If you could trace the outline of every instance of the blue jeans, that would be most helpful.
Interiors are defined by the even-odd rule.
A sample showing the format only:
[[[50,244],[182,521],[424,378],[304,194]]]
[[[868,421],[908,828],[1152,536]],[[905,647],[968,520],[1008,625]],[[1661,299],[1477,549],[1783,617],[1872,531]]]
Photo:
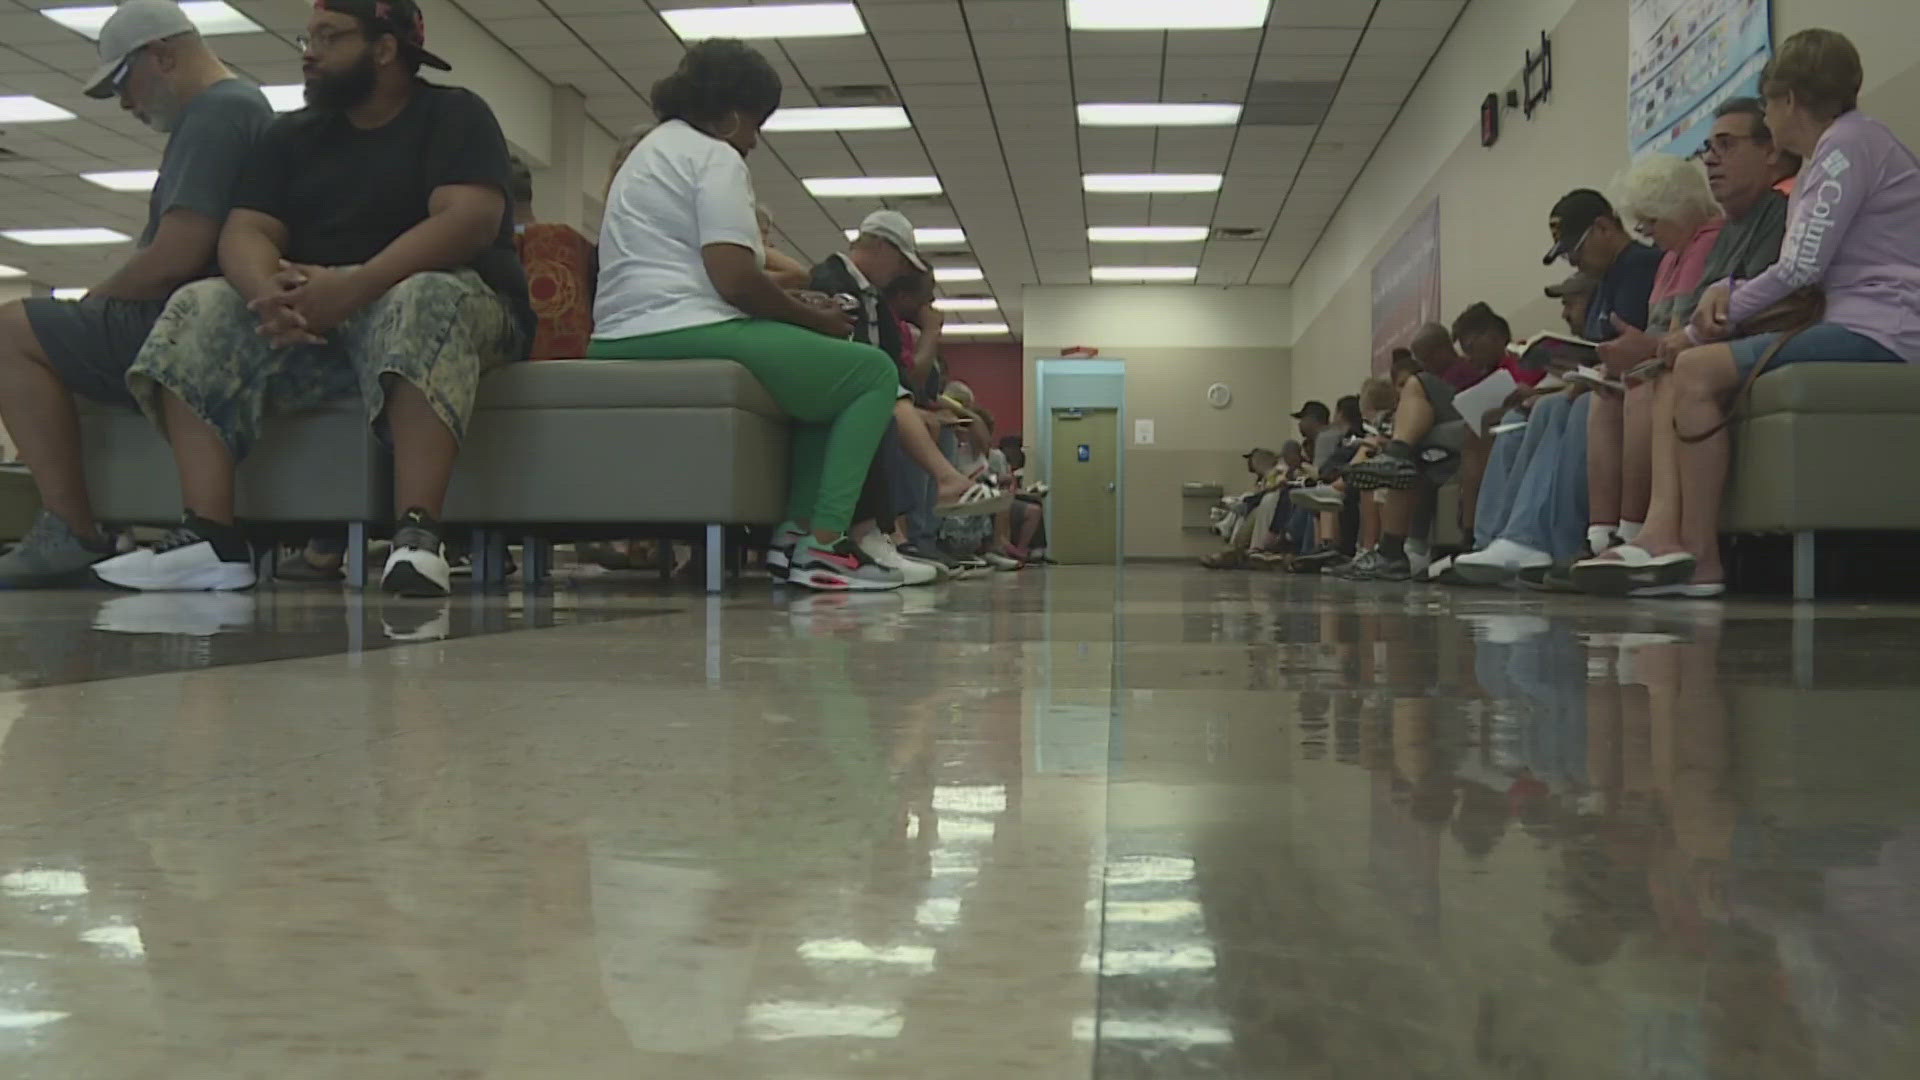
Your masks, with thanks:
[[[1526,464],[1499,537],[1550,554],[1557,561],[1568,561],[1578,555],[1584,542],[1588,515],[1587,480],[1587,435],[1591,404],[1591,394],[1572,399],[1556,394],[1537,403],[1529,427],[1530,442],[1537,426],[1539,437]]]
[[[1821,362],[1903,362],[1902,358],[1872,339],[1836,323],[1824,322],[1808,328],[1788,343],[1770,364],[1768,370],[1796,363]],[[1776,334],[1763,334],[1729,342],[1740,374],[1745,377],[1780,336]]]
[[[1496,436],[1476,504],[1475,530],[1472,542],[1475,549],[1485,549],[1503,530],[1520,476],[1529,437],[1532,433],[1530,428]],[[1527,414],[1516,410],[1509,410],[1502,418],[1502,423],[1513,423],[1527,420]]]
[[[937,503],[937,485],[934,479],[908,455],[900,439],[896,438],[891,442],[891,474],[897,486],[895,510],[903,518],[907,542],[926,553],[937,549],[940,522],[934,511]],[[937,444],[950,461],[958,445],[951,430],[943,429]],[[908,498],[901,501],[900,494],[905,494]]]

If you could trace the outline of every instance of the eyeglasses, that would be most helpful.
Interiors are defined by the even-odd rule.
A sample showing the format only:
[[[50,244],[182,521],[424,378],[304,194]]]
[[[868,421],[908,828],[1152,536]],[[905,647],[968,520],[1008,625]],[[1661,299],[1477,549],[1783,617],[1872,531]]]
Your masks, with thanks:
[[[1567,247],[1565,254],[1569,263],[1578,266],[1581,249],[1590,237],[1598,222],[1589,225],[1576,242]]]
[[[322,29],[309,34],[302,34],[295,37],[294,43],[303,53],[318,50],[329,50],[342,41],[363,33],[359,27],[342,29]]]
[[[1703,141],[1691,156],[1691,160],[1703,160],[1710,156],[1724,156],[1732,151],[1740,142],[1751,141],[1757,144],[1771,144],[1771,137],[1766,135],[1744,135],[1720,134]]]
[[[133,67],[140,56],[145,50],[147,46],[142,46],[128,53],[114,73],[110,76],[109,85],[115,95],[124,95],[127,84],[130,80]]]

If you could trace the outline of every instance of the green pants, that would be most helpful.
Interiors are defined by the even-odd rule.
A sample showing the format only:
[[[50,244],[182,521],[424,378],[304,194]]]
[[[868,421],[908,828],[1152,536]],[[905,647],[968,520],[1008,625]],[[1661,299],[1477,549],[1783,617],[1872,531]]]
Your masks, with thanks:
[[[729,359],[747,368],[794,421],[788,512],[790,521],[809,522],[813,529],[844,532],[851,523],[854,507],[884,430],[890,422],[898,385],[897,367],[883,352],[869,345],[827,337],[802,327],[770,320],[743,319],[623,339],[593,340],[588,357],[609,360]]]

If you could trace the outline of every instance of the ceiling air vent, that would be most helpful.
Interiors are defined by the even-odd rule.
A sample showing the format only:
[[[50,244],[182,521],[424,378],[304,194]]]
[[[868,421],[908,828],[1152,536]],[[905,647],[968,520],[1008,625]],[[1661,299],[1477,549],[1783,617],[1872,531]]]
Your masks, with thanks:
[[[1339,87],[1339,81],[1292,81],[1271,80],[1252,82],[1240,122],[1245,125],[1307,126],[1320,124],[1329,110]]]
[[[1259,241],[1265,238],[1265,232],[1259,228],[1245,227],[1216,227],[1211,230],[1209,237],[1210,241]]]
[[[900,103],[893,87],[887,84],[854,84],[856,85],[824,86],[815,88],[814,95],[818,105],[825,107],[881,106],[892,106]]]

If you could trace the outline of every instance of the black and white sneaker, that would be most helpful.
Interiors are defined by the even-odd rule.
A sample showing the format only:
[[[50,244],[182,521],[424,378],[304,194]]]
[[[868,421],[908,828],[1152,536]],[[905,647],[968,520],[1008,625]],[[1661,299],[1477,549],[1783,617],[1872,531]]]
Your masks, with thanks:
[[[796,549],[808,537],[807,533],[793,529],[788,525],[784,524],[776,529],[766,555],[765,565],[771,579],[776,583],[788,582],[793,555]]]
[[[407,511],[401,518],[383,574],[382,587],[386,593],[407,597],[432,598],[447,597],[450,593],[451,569],[444,553],[438,522],[416,507]]]
[[[257,584],[251,549],[243,534],[235,526],[218,524],[189,513],[183,516],[182,524],[153,547],[143,548],[96,563],[92,571],[100,580],[120,588],[152,592],[242,591]]]

